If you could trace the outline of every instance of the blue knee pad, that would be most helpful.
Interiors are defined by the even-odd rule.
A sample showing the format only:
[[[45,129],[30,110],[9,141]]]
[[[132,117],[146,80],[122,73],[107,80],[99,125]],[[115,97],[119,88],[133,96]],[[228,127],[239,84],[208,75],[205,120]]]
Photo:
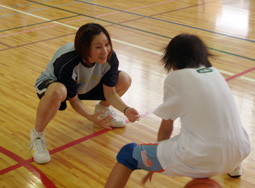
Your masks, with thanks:
[[[128,144],[122,147],[117,156],[117,161],[127,167],[133,171],[134,170],[138,169],[137,164],[138,166],[138,162],[137,160],[133,158],[133,151],[135,146],[137,146],[137,144],[135,143],[131,143],[129,144]]]

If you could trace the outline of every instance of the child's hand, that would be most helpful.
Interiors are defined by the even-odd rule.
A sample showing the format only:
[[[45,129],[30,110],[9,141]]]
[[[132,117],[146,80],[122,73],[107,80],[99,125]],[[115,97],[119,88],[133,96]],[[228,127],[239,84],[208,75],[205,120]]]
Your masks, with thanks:
[[[142,179],[141,183],[144,185],[148,180],[151,181],[152,179],[153,172],[149,171],[151,172],[147,172],[149,173]]]

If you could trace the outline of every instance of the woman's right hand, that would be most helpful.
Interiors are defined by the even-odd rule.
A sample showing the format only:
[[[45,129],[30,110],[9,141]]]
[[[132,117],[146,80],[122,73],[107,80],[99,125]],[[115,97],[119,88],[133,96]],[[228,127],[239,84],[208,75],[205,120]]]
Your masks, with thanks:
[[[101,112],[98,112],[94,114],[90,115],[91,116],[87,119],[98,125],[103,127],[107,129],[112,129],[113,123],[111,123],[111,121],[113,118],[112,116],[108,115],[104,117],[100,116],[100,115],[104,113],[104,111],[99,111]]]

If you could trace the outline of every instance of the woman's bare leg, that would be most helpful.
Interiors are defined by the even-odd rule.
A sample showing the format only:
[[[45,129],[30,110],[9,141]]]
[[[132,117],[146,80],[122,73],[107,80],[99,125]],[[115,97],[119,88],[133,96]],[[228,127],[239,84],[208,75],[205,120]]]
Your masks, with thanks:
[[[59,83],[52,83],[47,89],[45,94],[41,99],[38,106],[35,125],[35,130],[38,132],[43,132],[45,128],[48,124],[55,116],[60,106],[61,102],[62,102],[66,99],[67,93],[66,87],[63,84]]]

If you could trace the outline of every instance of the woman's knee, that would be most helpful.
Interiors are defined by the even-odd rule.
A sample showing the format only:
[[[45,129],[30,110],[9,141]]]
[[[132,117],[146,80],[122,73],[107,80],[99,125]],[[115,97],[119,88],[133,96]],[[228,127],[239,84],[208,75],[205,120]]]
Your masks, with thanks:
[[[128,89],[131,85],[132,81],[131,77],[125,72],[121,71],[119,74],[118,83],[117,81],[116,88],[117,92],[121,94],[124,94]]]
[[[48,87],[46,91],[45,96],[47,96],[55,100],[60,100],[61,102],[65,100],[67,96],[67,89],[64,84],[58,82],[54,82],[56,83],[53,83]]]

